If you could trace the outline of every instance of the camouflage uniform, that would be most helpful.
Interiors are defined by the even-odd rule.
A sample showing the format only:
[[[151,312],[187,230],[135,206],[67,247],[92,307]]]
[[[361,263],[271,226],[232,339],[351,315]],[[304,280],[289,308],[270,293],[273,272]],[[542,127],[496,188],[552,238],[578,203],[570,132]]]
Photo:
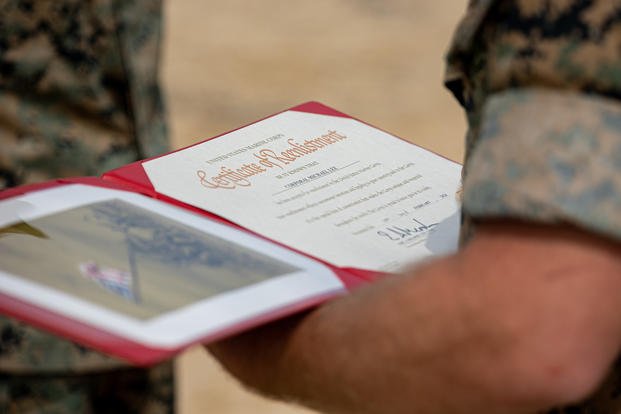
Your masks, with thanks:
[[[167,149],[163,109],[157,81],[158,70],[161,5],[159,0],[56,0],[0,0],[0,140],[2,147],[0,154],[0,175],[5,184],[21,184],[61,176],[97,174],[137,159],[159,154]]]
[[[131,161],[159,154],[168,149],[163,107],[157,81],[161,24],[161,0],[0,0],[0,188],[44,180],[54,177],[98,174]],[[172,365],[168,363],[149,369],[138,369],[9,319],[0,317],[0,413],[44,412],[63,413],[114,412],[160,413],[173,411],[173,388]]]
[[[509,217],[544,223],[568,223],[621,241],[621,71],[621,0],[480,0],[471,2],[468,13],[458,28],[448,55],[446,83],[466,110],[469,124],[465,169],[463,209],[466,229],[481,219]],[[588,401],[573,407],[561,408],[553,412],[590,413],[621,413],[621,363],[617,363],[606,381]]]

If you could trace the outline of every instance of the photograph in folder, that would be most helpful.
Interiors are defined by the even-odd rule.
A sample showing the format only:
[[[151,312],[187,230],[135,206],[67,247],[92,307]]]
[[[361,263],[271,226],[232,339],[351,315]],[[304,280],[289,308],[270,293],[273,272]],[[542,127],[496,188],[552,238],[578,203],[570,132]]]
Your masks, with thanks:
[[[241,231],[197,215],[133,193],[77,184],[60,186],[0,201],[0,292],[24,300],[49,311],[149,346],[175,348],[277,309],[311,298],[337,294],[343,290],[343,284],[328,269],[311,260]]]

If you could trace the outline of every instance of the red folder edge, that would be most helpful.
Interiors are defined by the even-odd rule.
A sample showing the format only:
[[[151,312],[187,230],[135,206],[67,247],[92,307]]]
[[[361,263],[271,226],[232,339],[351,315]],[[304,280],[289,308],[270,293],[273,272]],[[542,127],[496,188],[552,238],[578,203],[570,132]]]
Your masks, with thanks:
[[[258,315],[174,348],[151,347],[105,330],[84,322],[79,321],[4,293],[0,291],[0,313],[25,322],[31,325],[113,356],[122,358],[137,366],[146,366],[162,361],[175,355],[184,349],[197,344],[207,344],[218,340],[317,306],[331,299],[345,294],[341,292],[320,294]],[[11,198],[34,192],[72,184],[80,184],[125,191],[136,193],[136,187],[112,180],[104,180],[98,177],[76,177],[74,178],[60,179],[17,187],[0,191],[0,200]],[[305,255],[327,266],[345,285],[350,290],[367,283],[377,277],[378,273],[354,269],[339,268]],[[220,217],[159,194],[156,198],[181,207],[255,235],[260,236]],[[131,167],[140,163],[132,163]],[[281,243],[275,243],[284,247]],[[144,171],[140,165],[140,170]]]
[[[337,294],[323,294],[276,309],[232,325],[227,328],[204,336],[174,348],[166,348],[152,347],[132,340],[86,323],[71,318],[0,292],[0,310],[3,314],[14,318],[67,339],[72,340],[106,354],[116,357],[120,357],[137,366],[145,366],[155,364],[173,356],[185,349],[197,344],[207,344],[250,329],[279,319],[319,305],[341,295]]]

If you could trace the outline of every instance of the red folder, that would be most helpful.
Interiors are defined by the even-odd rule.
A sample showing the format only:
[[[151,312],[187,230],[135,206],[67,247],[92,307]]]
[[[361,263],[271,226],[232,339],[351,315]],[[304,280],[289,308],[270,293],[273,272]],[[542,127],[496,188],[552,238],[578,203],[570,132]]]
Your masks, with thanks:
[[[261,314],[211,334],[173,348],[152,347],[79,321],[7,294],[0,291],[0,313],[19,319],[38,327],[106,353],[123,358],[134,364],[141,365],[152,364],[174,355],[183,349],[197,343],[211,342],[312,307],[332,298],[334,294],[316,297]],[[158,193],[149,179],[142,166],[144,159],[106,173],[101,177],[82,177],[62,179],[10,189],[0,192],[0,201],[42,190],[73,184],[80,184],[126,191],[139,194],[201,215],[249,233],[251,232],[219,216]],[[364,269],[341,268],[299,251],[295,252],[322,263],[341,279],[348,289],[370,282],[384,275],[378,272]],[[289,109],[295,111],[344,117],[349,116],[316,102],[309,102]],[[293,251],[276,240],[269,241]],[[264,239],[264,235],[253,234]]]
[[[152,346],[65,315],[50,308],[46,308],[3,292],[0,285],[0,312],[103,352],[123,358],[134,364],[141,365],[152,364],[174,355],[185,348],[197,343],[206,343],[220,339],[315,306],[342,293],[320,294],[259,313],[218,330],[175,346]],[[306,257],[325,266],[342,281],[348,291],[387,275],[381,272],[347,267],[338,267],[319,258],[285,245],[277,240],[273,240],[244,228],[210,211],[198,208],[157,192],[145,171],[143,163],[150,160],[141,160],[108,172],[99,177],[82,177],[62,179],[15,188],[0,192],[0,201],[49,189],[76,184],[119,190],[141,195],[179,209],[192,212],[229,227],[235,228]],[[355,119],[343,113],[317,102],[308,102],[284,111],[293,111]],[[226,139],[225,135],[233,131],[209,139]],[[2,255],[0,250],[0,272]]]

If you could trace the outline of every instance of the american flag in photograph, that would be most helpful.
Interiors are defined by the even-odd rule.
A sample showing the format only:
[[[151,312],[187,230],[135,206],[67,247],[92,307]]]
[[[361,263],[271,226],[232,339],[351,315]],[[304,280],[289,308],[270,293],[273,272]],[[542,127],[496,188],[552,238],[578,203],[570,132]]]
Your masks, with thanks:
[[[133,279],[130,272],[111,268],[102,268],[96,263],[92,261],[79,264],[80,273],[86,278],[93,281],[107,290],[124,298],[133,302],[137,302],[137,297],[133,290]]]

